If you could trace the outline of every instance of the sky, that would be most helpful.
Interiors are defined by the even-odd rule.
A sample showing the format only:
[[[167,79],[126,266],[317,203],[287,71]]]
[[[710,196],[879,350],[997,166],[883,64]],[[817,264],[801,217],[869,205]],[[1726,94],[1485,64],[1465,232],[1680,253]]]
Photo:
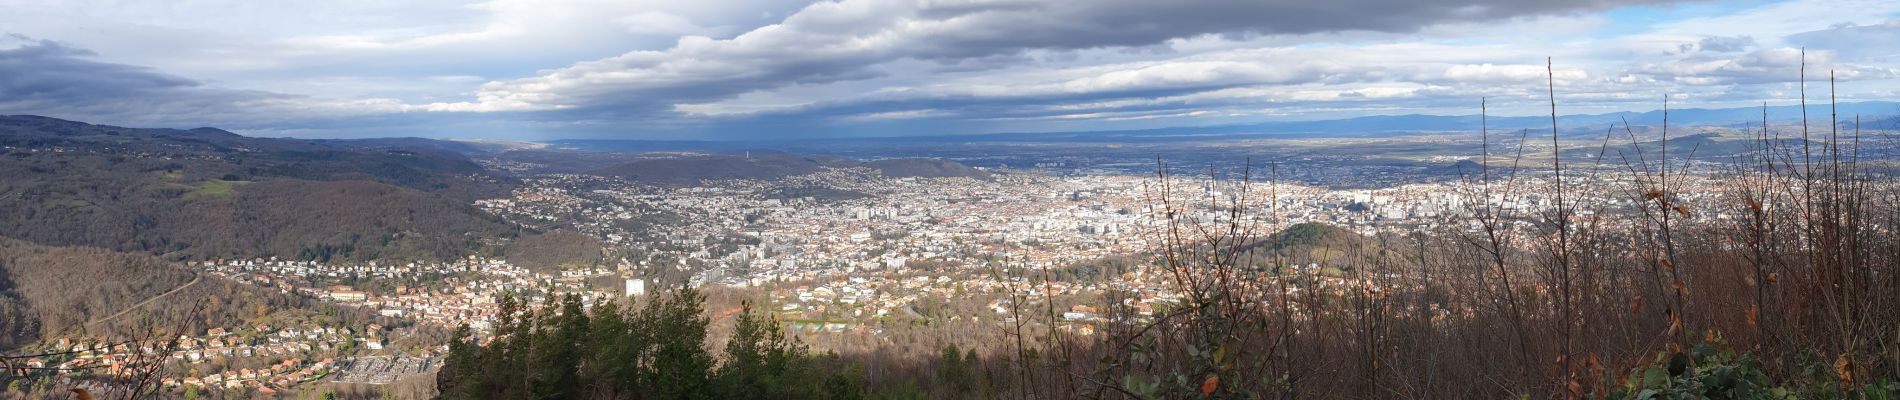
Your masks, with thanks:
[[[1672,107],[1726,107],[1796,103],[1804,48],[1810,81],[1838,78],[1841,101],[1900,100],[1900,1],[1425,0],[852,0],[830,1],[453,0],[300,2],[241,0],[0,0],[0,114],[35,114],[104,124],[147,127],[218,127],[249,135],[335,138],[400,136],[540,140],[571,138],[743,140],[1141,129],[1410,114],[1476,115],[1481,98],[1498,116],[1548,113],[1546,79],[1553,81],[1560,113],[1569,114],[1654,110],[1668,94]],[[1810,99],[1825,100],[1825,84],[1810,82]]]

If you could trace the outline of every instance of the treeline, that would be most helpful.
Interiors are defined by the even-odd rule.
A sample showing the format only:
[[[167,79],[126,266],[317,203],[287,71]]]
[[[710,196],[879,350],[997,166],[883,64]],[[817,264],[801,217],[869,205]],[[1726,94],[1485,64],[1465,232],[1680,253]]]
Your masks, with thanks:
[[[563,297],[535,310],[529,310],[512,297],[502,299],[492,336],[477,339],[466,325],[455,330],[446,361],[438,375],[437,388],[445,399],[581,399],[614,398],[668,399],[863,399],[870,395],[862,381],[865,371],[833,354],[814,354],[805,345],[787,338],[774,318],[746,307],[738,312],[731,337],[717,354],[707,350],[709,317],[703,308],[704,296],[688,288],[652,296],[642,305],[605,302],[586,307],[576,295]]]

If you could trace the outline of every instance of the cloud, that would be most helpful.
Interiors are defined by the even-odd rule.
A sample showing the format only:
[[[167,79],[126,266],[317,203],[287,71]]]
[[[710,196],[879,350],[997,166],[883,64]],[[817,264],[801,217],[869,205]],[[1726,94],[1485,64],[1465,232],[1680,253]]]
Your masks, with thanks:
[[[1748,36],[1717,36],[1705,38],[1698,42],[1697,49],[1704,51],[1729,53],[1743,51],[1755,46],[1755,42],[1753,38]]]
[[[1506,1],[1472,0],[1449,3],[1389,0],[1299,1],[1173,1],[1124,0],[1089,2],[1009,0],[920,2],[891,0],[849,0],[813,4],[776,23],[725,40],[696,36],[682,38],[670,49],[637,51],[548,71],[534,77],[483,84],[475,101],[435,104],[434,109],[471,111],[534,110],[598,107],[661,111],[671,104],[711,102],[790,85],[821,84],[883,76],[871,66],[906,59],[946,63],[1046,50],[1056,51],[1145,46],[1202,35],[1272,35],[1351,31],[1409,32],[1434,25],[1604,9],[1638,2],[1610,0],[1562,1]],[[1251,66],[1203,64],[1100,77],[1092,81],[1070,83],[1082,86],[1137,86],[1175,80],[1212,80],[1223,76],[1248,74]]]
[[[1895,92],[1900,4],[1873,0],[1810,0],[1627,7],[1647,0],[1264,1],[844,0],[809,3],[804,0],[653,2],[613,0],[434,0],[396,3],[346,0],[315,6],[213,0],[145,5],[71,0],[11,0],[0,27],[58,41],[0,38],[0,113],[37,113],[105,123],[174,126],[212,125],[265,134],[598,137],[719,137],[871,135],[1151,127],[1358,116],[1385,113],[1471,113],[1480,97],[1489,99],[1493,113],[1547,113],[1544,57],[1554,57],[1557,95],[1566,109],[1649,109],[1665,92],[1701,107],[1788,100],[1801,46],[1808,47],[1811,80],[1837,70],[1845,99]]]
[[[1572,67],[1556,68],[1552,66],[1519,64],[1513,65],[1472,64],[1446,66],[1438,76],[1438,81],[1473,83],[1534,83],[1548,79],[1562,80],[1567,83],[1588,78],[1588,72]],[[1428,75],[1417,77],[1421,81],[1433,81],[1433,76]]]
[[[878,79],[880,84],[868,87],[858,82],[798,86],[744,94],[731,99],[675,106],[675,110],[706,116],[733,118],[773,114],[808,114],[880,112],[879,104],[897,109],[926,108],[952,110],[963,116],[1045,114],[1088,115],[1092,112],[1143,110],[1180,107],[1220,107],[1299,102],[1369,103],[1463,95],[1472,98],[1502,94],[1500,88],[1543,88],[1548,67],[1538,64],[1467,64],[1470,59],[1507,59],[1513,50],[1404,43],[1349,47],[1295,47],[1239,48],[1194,54],[1161,53],[1162,58],[1116,63],[1082,59],[1073,67],[1056,67],[1030,63],[1007,69],[936,75],[913,84],[891,85],[902,78]],[[1554,71],[1559,85],[1570,87],[1595,81],[1590,73],[1576,65],[1558,65]]]
[[[1775,83],[1799,81],[1804,58],[1803,49],[1785,48],[1762,49],[1739,54],[1714,54],[1700,53],[1665,62],[1645,65],[1633,72],[1660,80],[1700,86]],[[1839,80],[1884,79],[1900,76],[1900,69],[1841,62],[1833,51],[1805,51],[1805,60],[1809,73],[1833,73]],[[1818,78],[1810,75],[1809,80]]]
[[[0,50],[0,114],[25,113],[54,113],[117,122],[155,122],[169,111],[187,110],[204,106],[219,106],[243,102],[271,101],[273,96],[268,94],[207,88],[200,82],[143,67],[95,61],[93,52],[48,40],[39,40],[13,35],[11,39],[18,47]]]
[[[179,126],[202,126],[220,123],[233,128],[316,118],[408,111],[414,108],[389,99],[323,99],[261,91],[222,88],[144,67],[98,61],[94,52],[49,40],[34,39],[15,34],[5,37],[13,48],[0,47],[0,114],[39,114],[104,123]]]
[[[613,20],[623,25],[628,32],[642,34],[665,35],[683,35],[704,34],[715,30],[701,26],[686,18],[675,14],[657,11],[645,11],[617,18]]]
[[[152,93],[200,87],[200,82],[180,77],[159,73],[143,67],[96,62],[89,59],[97,54],[90,51],[74,48],[49,40],[37,40],[17,35],[10,35],[11,40],[19,42],[17,48],[0,49],[0,104],[35,103],[78,105],[105,99],[148,95]]]
[[[1324,80],[1341,81],[1362,80],[1372,68],[1350,66],[1319,58],[1285,57],[1286,61],[1271,62],[1258,58],[1225,59],[1215,58],[1195,58],[1098,66],[1052,71],[1035,71],[1022,76],[986,75],[981,78],[935,84],[921,88],[920,92],[930,96],[942,97],[951,96],[995,98],[1012,97],[1041,97],[1071,95],[1098,95],[1135,94],[1185,90],[1214,89],[1238,85],[1311,83]],[[1285,51],[1291,54],[1301,53],[1296,51]]]
[[[842,119],[853,121],[874,121],[897,120],[931,118],[947,116],[951,114],[942,110],[928,109],[914,109],[909,110],[876,112],[852,115],[842,117]]]
[[[785,13],[807,5],[810,0],[696,0],[692,1],[602,0],[339,0],[314,3],[229,0],[130,2],[107,0],[0,0],[0,33],[17,32],[99,52],[101,61],[144,66],[225,86],[277,91],[287,84],[303,94],[334,97],[399,97],[411,102],[469,98],[476,85],[468,84],[435,92],[433,96],[410,96],[408,90],[384,92],[377,87],[338,84],[344,77],[367,82],[414,80],[433,75],[474,75],[492,79],[511,78],[638,49],[670,47],[681,35],[727,36],[781,20]]]
[[[1852,25],[1834,27],[1824,30],[1806,32],[1790,35],[1786,40],[1791,44],[1811,48],[1831,50],[1847,58],[1857,60],[1881,61],[1891,63],[1900,59],[1900,19],[1893,19],[1877,25],[1856,26]]]

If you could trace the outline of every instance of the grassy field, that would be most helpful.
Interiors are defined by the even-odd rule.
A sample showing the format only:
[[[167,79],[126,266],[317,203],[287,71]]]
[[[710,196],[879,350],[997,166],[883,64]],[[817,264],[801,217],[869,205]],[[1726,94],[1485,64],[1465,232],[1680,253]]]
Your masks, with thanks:
[[[189,188],[182,198],[188,200],[211,199],[218,199],[230,197],[233,193],[236,187],[252,183],[251,181],[241,181],[207,180],[187,185],[183,185]]]

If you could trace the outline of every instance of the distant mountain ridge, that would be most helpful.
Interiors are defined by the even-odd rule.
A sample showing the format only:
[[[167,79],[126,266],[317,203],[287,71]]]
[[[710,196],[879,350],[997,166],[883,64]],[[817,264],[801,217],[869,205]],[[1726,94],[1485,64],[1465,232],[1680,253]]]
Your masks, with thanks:
[[[1398,133],[1441,132],[1477,132],[1481,123],[1493,130],[1549,129],[1549,116],[1501,116],[1403,114],[1306,121],[1282,121],[1247,124],[1123,130],[1099,130],[994,133],[959,135],[723,141],[572,139],[547,141],[553,146],[592,150],[625,151],[730,150],[766,147],[820,147],[844,144],[893,144],[989,142],[1145,143],[1274,137],[1358,137]],[[1667,111],[1671,125],[1759,125],[1764,110],[1760,107],[1732,108],[1680,108]],[[1627,121],[1637,126],[1660,125],[1664,111],[1653,111],[1560,115],[1558,124],[1566,131],[1589,131],[1598,133],[1607,126]],[[1871,128],[1900,129],[1893,118],[1900,115],[1900,102],[1877,102],[1840,103],[1836,111],[1847,124],[1855,114],[1863,116],[1863,125]],[[1767,106],[1768,119],[1780,125],[1800,119],[1799,105]],[[1825,127],[1829,105],[1812,103],[1807,107],[1811,122]]]
[[[825,168],[865,167],[875,169],[887,177],[957,177],[986,178],[988,173],[949,160],[909,158],[903,159],[888,159],[863,162],[832,156],[801,156],[779,153],[759,155],[717,155],[646,159],[619,164],[592,171],[596,175],[613,176],[650,183],[674,185],[690,185],[706,180],[741,179],[760,180],[772,180],[818,172]]]
[[[1270,122],[1254,124],[1166,128],[1120,131],[1089,131],[1034,133],[1004,133],[963,136],[936,136],[930,138],[959,139],[966,141],[1025,141],[1038,140],[1094,142],[1178,140],[1184,138],[1198,139],[1260,135],[1327,136],[1361,136],[1400,132],[1477,132],[1481,124],[1493,130],[1549,129],[1549,116],[1520,116],[1438,115],[1409,114],[1370,116],[1327,120]],[[1684,108],[1667,110],[1668,118],[1671,125],[1725,125],[1760,124],[1764,110],[1760,107],[1711,108]],[[1608,125],[1627,122],[1637,126],[1658,125],[1663,121],[1664,110],[1632,111],[1596,114],[1558,115],[1558,125],[1565,130],[1599,130]],[[1836,111],[1846,121],[1851,121],[1853,115],[1861,115],[1868,121],[1900,115],[1900,102],[1858,102],[1838,104]],[[1771,123],[1786,123],[1800,120],[1800,105],[1784,105],[1765,108]],[[1829,104],[1808,104],[1809,121],[1825,128]]]

